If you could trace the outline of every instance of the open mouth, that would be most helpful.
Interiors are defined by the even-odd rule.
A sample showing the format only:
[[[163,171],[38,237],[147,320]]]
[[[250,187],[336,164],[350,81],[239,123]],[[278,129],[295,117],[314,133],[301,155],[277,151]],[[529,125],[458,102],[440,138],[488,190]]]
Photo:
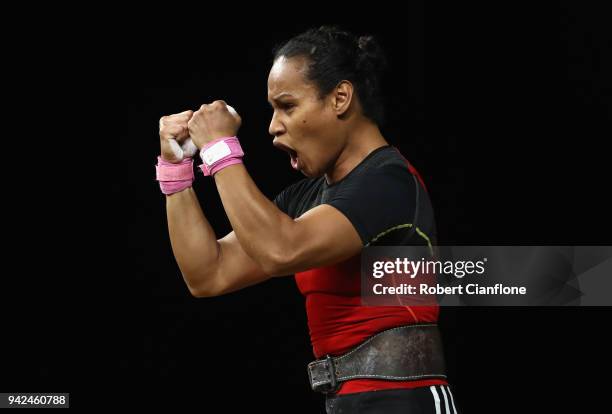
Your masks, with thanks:
[[[291,166],[296,170],[298,170],[301,168],[300,161],[297,151],[296,151],[288,146],[279,142],[274,142],[273,145],[277,148],[286,152],[289,154]]]

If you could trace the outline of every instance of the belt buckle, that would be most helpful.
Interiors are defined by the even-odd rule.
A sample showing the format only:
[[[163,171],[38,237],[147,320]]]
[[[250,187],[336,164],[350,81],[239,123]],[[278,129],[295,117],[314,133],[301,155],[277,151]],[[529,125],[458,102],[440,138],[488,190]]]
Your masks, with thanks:
[[[322,384],[313,387],[313,391],[321,392],[325,394],[335,392],[340,387],[337,380],[335,367],[333,359],[330,355],[326,355],[324,362],[325,369],[329,382],[330,383]],[[310,368],[308,371],[311,384],[313,384],[312,372]]]

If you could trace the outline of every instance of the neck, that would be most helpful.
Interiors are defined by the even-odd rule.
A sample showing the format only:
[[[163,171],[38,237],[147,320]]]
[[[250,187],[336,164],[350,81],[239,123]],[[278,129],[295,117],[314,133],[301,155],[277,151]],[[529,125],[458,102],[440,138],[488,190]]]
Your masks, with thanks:
[[[331,168],[325,175],[326,180],[329,185],[339,181],[343,178],[374,150],[388,144],[382,135],[377,125],[367,120],[361,120],[359,124],[352,128],[353,133],[349,134],[346,141],[347,143]]]

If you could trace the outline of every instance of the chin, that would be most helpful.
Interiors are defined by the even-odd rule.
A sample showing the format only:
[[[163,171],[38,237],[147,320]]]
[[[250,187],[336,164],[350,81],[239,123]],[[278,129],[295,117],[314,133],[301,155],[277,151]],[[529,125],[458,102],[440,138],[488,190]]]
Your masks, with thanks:
[[[300,171],[303,175],[309,178],[318,178],[324,175],[324,172],[320,171],[311,171],[305,168],[302,168]]]

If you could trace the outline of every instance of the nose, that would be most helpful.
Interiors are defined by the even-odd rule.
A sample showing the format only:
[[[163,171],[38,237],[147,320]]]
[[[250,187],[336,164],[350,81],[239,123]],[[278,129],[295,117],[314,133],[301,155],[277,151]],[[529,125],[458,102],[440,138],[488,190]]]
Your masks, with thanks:
[[[269,126],[269,134],[273,136],[277,136],[281,135],[285,133],[285,128],[282,123],[278,121],[276,114],[276,110],[272,117],[271,122]]]

